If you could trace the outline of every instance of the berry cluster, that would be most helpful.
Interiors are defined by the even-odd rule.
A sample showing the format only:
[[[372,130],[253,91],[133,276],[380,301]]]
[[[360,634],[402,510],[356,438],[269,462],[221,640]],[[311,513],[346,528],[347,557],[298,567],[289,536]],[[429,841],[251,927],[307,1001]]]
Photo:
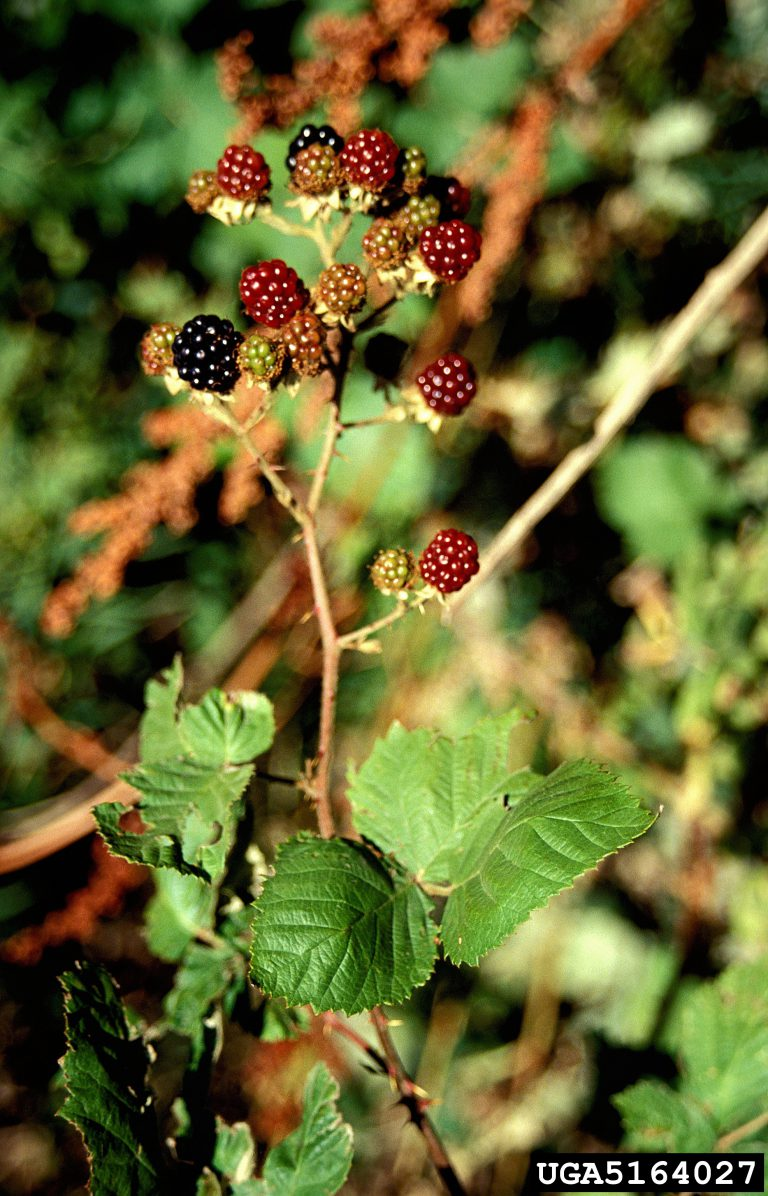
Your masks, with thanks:
[[[426,156],[420,146],[399,147],[389,134],[379,129],[361,129],[344,139],[331,125],[305,124],[290,143],[286,160],[294,200],[305,219],[317,219],[316,232],[300,230],[316,239],[328,263],[311,289],[283,259],[272,258],[247,265],[242,271],[238,289],[246,315],[254,324],[242,335],[228,321],[206,315],[196,316],[181,329],[169,324],[153,325],[141,343],[142,366],[149,376],[162,376],[173,392],[185,385],[200,393],[229,396],[240,378],[248,385],[274,386],[283,378],[315,376],[335,357],[334,341],[328,342],[328,330],[340,326],[354,330],[356,315],[366,306],[370,271],[394,286],[394,298],[408,291],[431,291],[440,284],[452,284],[464,278],[480,256],[481,236],[465,219],[471,203],[471,193],[455,178],[428,175]],[[227,145],[214,170],[198,170],[190,178],[186,199],[196,212],[207,212],[231,224],[259,217],[283,230],[286,222],[273,214],[267,198],[271,184],[271,169],[260,152],[248,144]],[[450,350],[424,368],[403,391],[404,404],[391,417],[420,420],[436,431],[444,418],[459,415],[473,399],[478,385],[472,363]],[[334,249],[344,237],[327,238],[322,227],[334,211],[369,212],[371,220],[363,235],[361,263],[334,260]]]

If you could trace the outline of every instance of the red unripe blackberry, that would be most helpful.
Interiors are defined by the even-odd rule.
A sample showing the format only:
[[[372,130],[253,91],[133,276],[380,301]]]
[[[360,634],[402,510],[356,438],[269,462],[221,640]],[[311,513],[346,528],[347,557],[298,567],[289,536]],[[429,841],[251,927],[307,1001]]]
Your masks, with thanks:
[[[364,257],[377,269],[386,269],[394,267],[402,263],[406,256],[406,241],[404,233],[392,220],[382,217],[375,219],[363,238],[362,244]]]
[[[237,360],[237,350],[243,339],[242,334],[236,331],[230,321],[214,315],[198,315],[184,325],[173,341],[173,362],[181,379],[197,390],[226,394],[231,392],[240,375],[240,367]]]
[[[427,228],[423,231],[419,241],[419,255],[425,264],[437,278],[446,283],[455,283],[464,278],[480,256],[482,240],[481,234],[471,226],[460,220],[456,219]]]
[[[286,163],[287,168],[291,173],[295,169],[299,152],[314,144],[328,145],[336,155],[344,148],[344,139],[331,125],[323,125],[319,127],[308,123],[303,126],[299,133],[290,143]]]
[[[353,264],[334,263],[323,271],[319,277],[317,289],[317,295],[329,311],[335,315],[344,316],[360,310],[365,303],[367,292],[366,280],[359,268]]]
[[[451,593],[460,590],[479,569],[478,554],[478,547],[474,539],[466,533],[453,529],[445,529],[436,535],[421,555],[419,562],[419,571],[424,581],[443,593]]]
[[[168,323],[158,323],[150,326],[142,338],[140,348],[141,362],[144,373],[150,376],[159,376],[164,374],[174,365],[172,347],[174,339],[180,330],[178,326]]]
[[[371,130],[363,129],[351,136],[346,142],[339,156],[340,163],[345,177],[349,182],[371,192],[381,192],[394,175],[399,152],[396,143],[387,133],[377,129]]]
[[[238,350],[238,362],[243,373],[258,381],[272,381],[281,374],[286,356],[285,346],[278,340],[272,341],[258,333],[252,333],[245,338]]]
[[[445,177],[430,177],[427,181],[427,192],[439,198],[443,219],[462,218],[468,213],[471,205],[471,191],[452,175]]]
[[[325,346],[325,331],[319,318],[313,311],[305,310],[296,315],[287,323],[282,332],[282,339],[295,372],[302,376],[313,376],[319,373],[322,366]]]
[[[273,328],[281,328],[295,315],[305,307],[309,300],[309,294],[304,284],[295,271],[282,260],[275,259],[247,267],[242,273],[240,283],[240,294],[247,312],[256,321]]]
[[[291,175],[291,185],[294,190],[305,195],[328,194],[340,185],[343,177],[338,158],[331,146],[319,142],[299,151],[296,155],[296,163]]]
[[[268,190],[270,186],[270,170],[262,154],[247,145],[229,145],[217,165],[217,182],[222,192],[237,199],[254,199]]]
[[[401,592],[409,587],[416,573],[416,563],[413,554],[399,547],[379,551],[370,567],[370,577],[373,585],[382,593],[386,595]]]
[[[473,365],[463,356],[454,352],[447,352],[435,361],[426,366],[416,379],[416,383],[427,405],[440,415],[451,416],[459,415],[471,401],[477,390],[476,375]]]
[[[196,214],[203,214],[220,193],[215,172],[201,170],[193,173],[189,180],[185,200]]]

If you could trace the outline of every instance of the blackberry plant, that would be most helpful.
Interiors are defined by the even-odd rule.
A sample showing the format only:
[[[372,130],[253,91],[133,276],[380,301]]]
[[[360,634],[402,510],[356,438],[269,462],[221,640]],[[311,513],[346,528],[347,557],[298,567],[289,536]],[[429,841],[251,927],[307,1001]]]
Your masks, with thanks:
[[[225,1020],[249,1008],[288,1036],[308,1005],[329,1029],[356,1043],[376,1070],[394,1081],[448,1193],[465,1192],[428,1116],[428,1102],[407,1074],[393,1044],[383,1006],[398,1005],[429,980],[439,959],[473,966],[559,891],[646,830],[654,819],[607,771],[585,760],[570,761],[546,775],[521,765],[526,719],[515,708],[485,719],[454,739],[394,723],[349,777],[343,808],[333,767],[337,693],[349,654],[384,651],[383,632],[411,612],[440,608],[481,576],[482,553],[471,533],[451,526],[406,547],[381,545],[369,567],[370,584],[384,613],[342,632],[330,586],[332,547],[319,537],[323,498],[330,469],[344,469],[343,441],[368,424],[413,424],[408,434],[421,437],[464,415],[479,386],[473,363],[450,347],[422,369],[405,363],[398,395],[384,395],[380,415],[359,422],[346,416],[345,383],[362,335],[380,324],[402,297],[454,285],[469,274],[482,253],[481,234],[465,220],[470,194],[455,178],[430,183],[423,150],[399,146],[385,131],[363,129],[343,141],[330,126],[305,125],[287,148],[292,195],[284,217],[269,203],[270,165],[251,145],[227,146],[215,172],[196,170],[186,195],[191,208],[231,224],[252,222],[315,242],[318,272],[306,282],[282,257],[246,265],[239,281],[243,329],[216,315],[197,315],[181,327],[155,323],[141,342],[143,370],[227,429],[292,521],[305,553],[323,656],[318,738],[313,756],[293,782],[312,808],[318,829],[285,838],[269,861],[243,843],[247,788],[275,736],[274,706],[262,693],[209,691],[197,702],[185,701],[180,659],[148,686],[140,736],[140,763],[127,774],[134,803],[104,802],[93,813],[110,852],[153,869],[156,891],[148,912],[148,943],[159,957],[179,965],[154,1038],[171,1031],[189,1040],[189,1083],[175,1103],[176,1130],[163,1138],[155,1114],[147,1048],[126,1017],[113,981],[103,969],[84,964],[64,978],[69,1045],[64,1066],[69,1095],[63,1110],[87,1138],[95,1192],[156,1193],[182,1184],[199,1196],[337,1192],[352,1161],[351,1134],[338,1115],[336,1085],[322,1064],[309,1073],[301,1127],[266,1156],[258,1179],[255,1144],[248,1125],[208,1119],[190,1094],[214,1065]],[[251,435],[285,391],[301,402],[316,377],[326,414],[324,439],[308,484],[285,474]],[[368,1010],[380,1045],[369,1045],[345,1017]],[[252,398],[247,419],[240,416],[239,398]]]

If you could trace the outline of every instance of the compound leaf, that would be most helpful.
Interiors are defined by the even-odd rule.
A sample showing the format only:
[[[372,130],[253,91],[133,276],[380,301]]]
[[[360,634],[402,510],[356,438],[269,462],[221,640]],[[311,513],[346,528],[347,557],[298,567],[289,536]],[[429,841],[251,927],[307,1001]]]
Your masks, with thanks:
[[[242,810],[241,799],[253,771],[250,761],[270,747],[275,731],[271,702],[263,695],[246,691],[230,697],[217,689],[209,691],[197,705],[179,706],[183,677],[181,662],[178,657],[159,681],[150,681],[146,689],[146,710],[140,727],[141,764],[123,777],[144,796],[138,808],[144,828],[141,833],[120,826],[128,807],[118,803],[102,804],[93,811],[100,831],[113,853],[156,868],[169,868],[213,882],[221,879]]]
[[[63,975],[67,1049],[63,1062],[63,1073],[68,1095],[60,1113],[77,1126],[83,1136],[91,1163],[90,1191],[96,1196],[153,1196],[166,1188],[160,1145],[151,1097],[146,1080],[149,1058],[142,1039],[132,1034],[111,976],[100,966],[82,963]]]
[[[317,1063],[310,1072],[305,1086],[302,1122],[298,1128],[270,1151],[267,1156],[262,1179],[255,1184],[233,1188],[234,1196],[334,1196],[345,1182],[352,1161],[352,1130],[343,1121],[337,1107],[339,1087],[323,1063]]]
[[[204,1023],[214,1003],[224,998],[228,1009],[245,984],[243,957],[226,944],[211,946],[193,943],[187,949],[175,976],[173,986],[164,999],[164,1009],[169,1026],[178,1033],[191,1039],[193,1066],[199,1061],[205,1046]]]
[[[274,872],[254,906],[252,977],[268,995],[283,997],[291,1005],[310,1004],[315,1011],[338,1010],[353,1013],[382,1004],[398,1004],[431,975],[436,949],[428,899],[410,878],[392,870],[362,844],[339,839],[323,840],[307,834],[288,840],[278,851]]]

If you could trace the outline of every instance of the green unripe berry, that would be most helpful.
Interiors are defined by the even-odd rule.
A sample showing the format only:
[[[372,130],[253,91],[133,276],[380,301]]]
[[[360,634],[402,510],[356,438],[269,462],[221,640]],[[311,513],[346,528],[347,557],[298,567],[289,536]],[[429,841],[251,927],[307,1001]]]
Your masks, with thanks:
[[[247,337],[240,346],[238,352],[238,363],[242,371],[259,381],[270,381],[279,376],[282,371],[286,354],[285,346],[280,341],[272,341],[257,332]]]
[[[370,567],[370,575],[372,583],[380,592],[386,595],[401,592],[409,587],[416,574],[416,565],[414,555],[406,550],[399,548],[384,549],[378,553]]]
[[[173,365],[173,358],[172,347],[174,339],[180,330],[178,326],[168,323],[158,323],[150,326],[142,339],[140,349],[142,367],[145,373],[150,376],[160,376],[166,373]]]

